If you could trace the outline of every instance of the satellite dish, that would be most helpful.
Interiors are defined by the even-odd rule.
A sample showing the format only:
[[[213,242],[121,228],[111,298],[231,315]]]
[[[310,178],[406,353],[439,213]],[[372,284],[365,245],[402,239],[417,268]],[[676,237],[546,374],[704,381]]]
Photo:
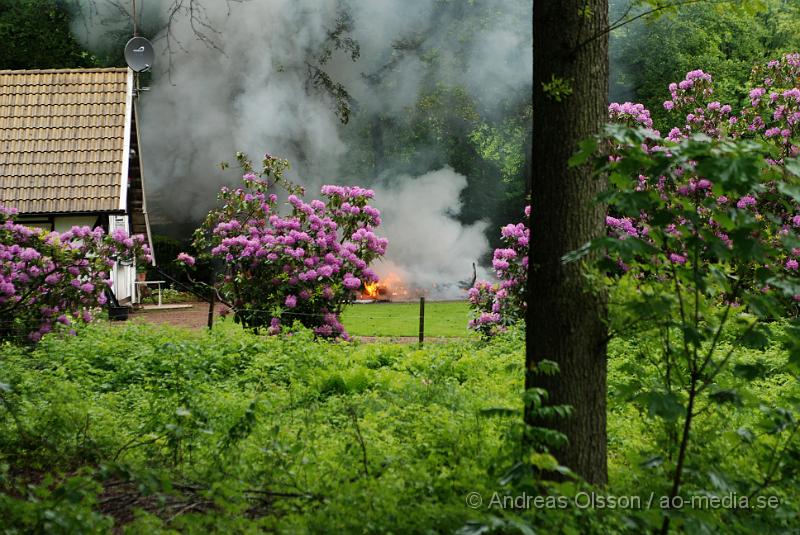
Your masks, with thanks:
[[[149,70],[152,66],[154,58],[154,51],[152,45],[149,40],[143,37],[133,37],[126,44],[124,53],[127,64],[134,72],[141,72]]]

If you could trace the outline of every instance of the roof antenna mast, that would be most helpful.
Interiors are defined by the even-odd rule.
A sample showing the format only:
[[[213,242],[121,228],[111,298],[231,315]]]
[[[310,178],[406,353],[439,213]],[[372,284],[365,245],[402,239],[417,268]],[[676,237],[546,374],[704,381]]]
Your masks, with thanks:
[[[136,0],[132,0],[132,8],[133,30],[133,36],[136,37],[138,36],[137,28],[136,13]]]
[[[139,87],[139,73],[151,70],[154,58],[154,50],[152,45],[148,39],[138,36],[138,30],[136,14],[136,0],[132,0],[132,12],[133,36],[127,43],[125,47],[124,53],[127,64],[131,70],[135,73],[136,88],[135,89],[137,97],[141,91],[146,89]]]

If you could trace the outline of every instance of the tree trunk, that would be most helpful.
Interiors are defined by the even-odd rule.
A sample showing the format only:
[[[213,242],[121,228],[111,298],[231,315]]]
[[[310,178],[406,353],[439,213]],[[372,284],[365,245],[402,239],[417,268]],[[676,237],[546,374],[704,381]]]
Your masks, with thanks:
[[[568,168],[567,161],[576,150],[578,142],[599,132],[606,121],[608,86],[608,41],[606,33],[579,48],[577,44],[602,33],[608,24],[608,0],[540,0],[534,3],[533,52],[534,56],[532,208],[526,344],[526,388],[539,387],[549,391],[549,404],[571,405],[574,411],[570,417],[543,421],[526,411],[526,423],[557,429],[565,434],[570,442],[553,453],[558,460],[591,483],[602,485],[607,481],[606,441],[606,323],[607,307],[605,295],[589,291],[579,264],[563,264],[560,257],[604,232],[604,208],[593,201],[604,185],[601,180],[591,177],[589,168]],[[541,359],[555,361],[561,372],[550,377],[530,372]],[[568,90],[547,90],[545,84],[553,85],[553,80],[566,82]]]

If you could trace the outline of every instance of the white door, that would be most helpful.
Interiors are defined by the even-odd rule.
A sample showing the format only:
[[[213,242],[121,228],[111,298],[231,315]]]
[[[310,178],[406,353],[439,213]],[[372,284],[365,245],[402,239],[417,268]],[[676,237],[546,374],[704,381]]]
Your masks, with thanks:
[[[136,301],[135,283],[136,277],[136,267],[134,262],[129,263],[117,262],[112,269],[112,273],[113,290],[116,297],[120,304],[135,303]],[[109,232],[112,233],[117,229],[121,229],[128,233],[130,233],[127,216],[121,216],[111,215],[109,218]]]

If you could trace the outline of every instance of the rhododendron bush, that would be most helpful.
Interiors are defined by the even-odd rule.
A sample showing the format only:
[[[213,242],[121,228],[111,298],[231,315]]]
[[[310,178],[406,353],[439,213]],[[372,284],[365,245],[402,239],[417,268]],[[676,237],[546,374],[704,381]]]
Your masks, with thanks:
[[[612,188],[602,199],[610,205],[606,223],[609,236],[594,243],[593,247],[606,251],[607,270],[663,281],[681,277],[676,268],[690,269],[694,264],[717,265],[738,284],[718,287],[720,303],[740,304],[770,296],[778,301],[783,309],[795,310],[800,300],[800,288],[797,284],[800,264],[800,210],[798,186],[800,139],[800,54],[790,54],[753,71],[759,83],[749,92],[745,107],[736,113],[732,105],[714,100],[713,76],[701,70],[690,71],[683,80],[669,85],[670,98],[663,106],[683,120],[664,137],[654,128],[650,113],[641,103],[611,103],[608,116],[612,124],[640,129],[636,132],[612,127],[606,140],[588,141],[573,163],[581,163],[593,155],[601,154],[600,170],[609,175]],[[468,292],[474,315],[468,326],[486,335],[493,335],[524,315],[528,228],[521,224],[505,226],[502,231],[507,247],[495,250],[492,264],[499,282],[478,281]],[[569,257],[578,258],[590,250],[589,246]]]
[[[368,264],[384,255],[388,241],[374,234],[381,221],[379,211],[368,204],[375,192],[360,187],[327,185],[321,188],[322,200],[304,201],[304,190],[282,178],[289,162],[266,155],[262,171],[257,175],[244,155],[238,154],[244,172],[242,188],[222,188],[218,198],[222,206],[210,212],[194,237],[194,246],[202,259],[221,265],[214,290],[233,307],[235,320],[250,329],[266,328],[268,333],[276,334],[298,321],[324,338],[348,337],[338,317],[344,306],[352,302],[363,284],[379,280]],[[288,213],[282,216],[277,195],[269,192],[277,184],[290,191],[287,200]],[[184,253],[177,259],[187,265],[193,265],[196,259]]]
[[[776,408],[774,398],[752,398],[747,393],[761,372],[739,355],[742,348],[764,348],[776,339],[775,330],[785,329],[787,335],[780,345],[781,364],[794,375],[800,371],[800,321],[797,316],[800,299],[800,160],[800,55],[792,54],[755,71],[755,85],[741,110],[715,100],[712,75],[700,70],[690,71],[684,80],[669,85],[670,97],[663,106],[682,120],[664,136],[653,128],[649,112],[637,103],[612,104],[608,109],[613,122],[604,138],[586,142],[571,163],[578,165],[592,157],[600,175],[608,178],[608,187],[600,199],[608,204],[607,234],[566,257],[573,262],[594,248],[600,258],[601,271],[586,280],[605,282],[610,296],[611,336],[628,335],[648,342],[635,348],[640,357],[634,377],[652,377],[647,381],[633,380],[616,392],[654,420],[662,438],[646,453],[670,490],[670,502],[679,495],[699,495],[720,490],[718,480],[732,483],[725,490],[748,497],[763,493],[771,483],[770,468],[755,461],[752,473],[730,468],[716,451],[709,456],[691,437],[708,426],[713,413],[726,414],[727,422],[713,426],[718,433],[735,436],[735,446],[754,455],[765,450],[773,460],[796,444],[795,404]],[[762,413],[767,421],[758,437],[736,428],[741,415]],[[647,531],[669,532],[671,515],[652,516]],[[694,469],[704,461],[715,463],[713,473]]]
[[[526,308],[526,289],[528,258],[529,229],[527,223],[507,224],[501,228],[501,236],[505,246],[494,250],[492,265],[499,282],[495,283],[483,280],[477,282],[467,291],[473,318],[468,323],[468,327],[487,337],[506,330],[508,326],[522,319]],[[524,209],[527,222],[530,217],[530,205]]]
[[[638,272],[666,271],[660,277],[675,276],[673,267],[699,262],[723,263],[730,275],[739,281],[734,292],[726,292],[724,297],[737,301],[744,290],[755,288],[762,294],[792,289],[798,272],[800,216],[797,176],[800,166],[796,159],[800,149],[800,54],[790,54],[753,71],[759,84],[750,91],[745,106],[737,114],[732,106],[714,100],[713,76],[700,70],[690,71],[681,82],[669,84],[670,98],[663,106],[683,119],[682,125],[672,128],[664,139],[653,127],[649,112],[639,103],[610,104],[610,120],[624,125],[643,128],[637,140],[633,134],[615,130],[612,142],[606,145],[609,155],[608,168],[612,184],[617,190],[606,197],[611,207],[606,221],[611,235],[621,240],[632,239],[658,248],[663,255],[664,267],[656,259],[637,265]],[[631,268],[624,255],[617,255],[617,266],[624,272]],[[725,157],[734,157],[737,153],[743,157],[730,167],[726,167]],[[800,302],[800,291],[790,291],[786,299]],[[635,143],[638,153],[631,153],[631,143]]]
[[[110,272],[116,261],[133,261],[138,257],[149,261],[149,252],[143,236],[129,236],[123,231],[116,231],[109,236],[101,228],[75,227],[64,233],[50,232],[16,223],[14,210],[0,206],[0,341],[27,339],[36,343],[44,335],[59,326],[69,331],[72,322],[91,322],[93,309],[106,303],[105,290],[111,285]]]

